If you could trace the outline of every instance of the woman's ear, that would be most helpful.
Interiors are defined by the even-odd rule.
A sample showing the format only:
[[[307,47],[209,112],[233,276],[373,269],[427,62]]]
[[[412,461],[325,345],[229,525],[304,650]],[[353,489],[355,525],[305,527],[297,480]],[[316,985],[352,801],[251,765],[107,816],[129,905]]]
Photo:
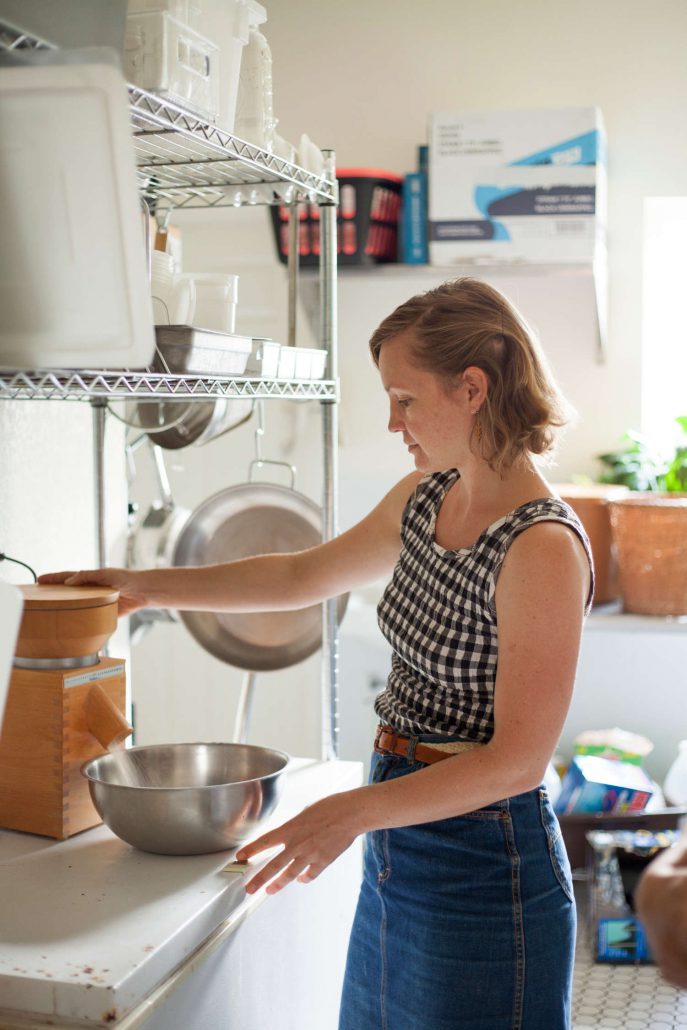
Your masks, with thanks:
[[[489,380],[484,370],[476,366],[470,366],[463,371],[463,382],[467,389],[467,399],[475,413],[479,409],[486,398],[489,387]]]

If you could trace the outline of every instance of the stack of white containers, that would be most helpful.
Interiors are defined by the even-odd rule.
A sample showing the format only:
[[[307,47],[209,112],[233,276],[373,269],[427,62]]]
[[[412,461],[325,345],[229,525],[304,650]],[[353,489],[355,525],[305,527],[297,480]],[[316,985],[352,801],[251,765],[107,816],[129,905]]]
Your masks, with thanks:
[[[129,0],[125,49],[125,74],[132,85],[154,92],[252,144],[294,160],[295,148],[277,136],[272,101],[271,53],[264,35],[257,30],[267,19],[265,8],[255,0]],[[180,274],[170,255],[154,252],[152,291],[157,326],[186,326],[232,334],[235,330],[238,276],[200,273]],[[270,340],[254,339],[245,374],[303,380],[322,378],[326,371],[326,350],[283,346]],[[299,155],[305,168],[321,174],[324,166],[320,149],[303,135]]]
[[[131,84],[156,93],[230,132],[235,132],[235,118],[243,49],[249,41],[250,35],[267,17],[264,7],[255,0],[129,0],[124,58],[124,73]]]

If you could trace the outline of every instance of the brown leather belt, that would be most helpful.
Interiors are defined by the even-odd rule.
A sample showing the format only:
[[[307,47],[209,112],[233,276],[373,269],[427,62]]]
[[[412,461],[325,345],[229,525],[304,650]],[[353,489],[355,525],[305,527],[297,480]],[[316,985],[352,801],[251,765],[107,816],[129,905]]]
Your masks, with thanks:
[[[400,735],[389,726],[379,725],[376,735],[374,745],[375,752],[384,755],[392,754],[427,764],[431,764],[468,750],[483,746],[481,743],[468,741],[449,741],[445,743],[425,743],[419,742],[417,737],[411,737]]]

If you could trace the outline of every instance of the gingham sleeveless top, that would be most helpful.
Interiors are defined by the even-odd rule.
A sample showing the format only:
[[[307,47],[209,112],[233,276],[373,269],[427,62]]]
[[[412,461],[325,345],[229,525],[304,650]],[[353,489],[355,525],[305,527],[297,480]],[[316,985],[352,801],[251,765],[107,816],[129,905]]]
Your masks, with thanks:
[[[378,619],[381,631],[392,647],[392,665],[385,689],[376,697],[375,710],[381,721],[402,733],[448,735],[486,743],[493,734],[494,690],[498,657],[498,637],[494,596],[499,571],[508,548],[518,534],[539,521],[556,521],[570,527],[581,539],[589,558],[592,584],[585,611],[590,609],[593,590],[593,565],[588,537],[574,511],[560,499],[544,498],[527,502],[484,529],[471,549],[445,550],[434,540],[437,515],[447,491],[460,477],[456,470],[430,474],[420,481],[404,512],[401,529],[402,549],[395,570],[378,606]]]

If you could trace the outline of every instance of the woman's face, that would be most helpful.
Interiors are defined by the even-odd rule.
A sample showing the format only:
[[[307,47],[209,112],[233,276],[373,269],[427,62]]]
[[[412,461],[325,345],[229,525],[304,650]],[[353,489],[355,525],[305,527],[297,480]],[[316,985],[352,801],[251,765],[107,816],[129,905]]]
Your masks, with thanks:
[[[379,369],[383,386],[388,395],[390,407],[389,431],[402,434],[403,441],[414,459],[417,471],[432,472],[461,466],[470,452],[469,440],[474,418],[470,408],[470,385],[461,377],[450,390],[433,372],[417,367],[411,356],[413,333],[409,330],[383,343],[379,357]]]

